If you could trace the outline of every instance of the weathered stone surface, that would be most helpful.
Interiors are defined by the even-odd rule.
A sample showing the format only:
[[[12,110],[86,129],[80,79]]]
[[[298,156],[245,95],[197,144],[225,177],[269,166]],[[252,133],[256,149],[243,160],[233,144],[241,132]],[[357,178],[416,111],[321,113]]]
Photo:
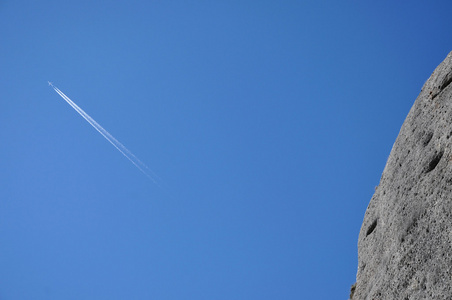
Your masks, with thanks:
[[[439,65],[425,84],[409,113],[394,144],[378,186],[366,210],[358,242],[358,266],[356,287],[352,299],[403,299],[452,299],[452,83],[452,51],[443,62]]]

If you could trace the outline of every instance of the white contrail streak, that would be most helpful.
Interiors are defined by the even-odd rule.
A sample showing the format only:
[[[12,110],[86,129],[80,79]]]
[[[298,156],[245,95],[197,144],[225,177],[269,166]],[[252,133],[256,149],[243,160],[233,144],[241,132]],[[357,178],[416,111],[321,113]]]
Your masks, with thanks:
[[[51,83],[49,81],[49,85],[76,111],[92,126],[108,141],[119,151],[131,162],[145,175],[151,180],[155,183],[159,185],[158,180],[158,176],[153,172],[131,152],[121,143],[91,117],[77,105],[68,97],[56,87]]]

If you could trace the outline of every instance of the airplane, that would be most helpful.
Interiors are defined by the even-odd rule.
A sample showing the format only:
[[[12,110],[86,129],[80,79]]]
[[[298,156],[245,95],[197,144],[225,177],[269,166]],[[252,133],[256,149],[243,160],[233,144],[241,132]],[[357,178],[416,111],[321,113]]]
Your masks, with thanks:
[[[48,82],[49,86],[53,86],[53,83],[49,81]]]

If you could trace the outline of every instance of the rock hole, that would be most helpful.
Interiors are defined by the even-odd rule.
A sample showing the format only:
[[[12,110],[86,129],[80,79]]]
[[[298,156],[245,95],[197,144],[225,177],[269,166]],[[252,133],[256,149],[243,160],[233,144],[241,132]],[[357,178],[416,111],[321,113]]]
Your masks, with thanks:
[[[371,224],[367,230],[366,235],[366,237],[372,233],[375,229],[377,225],[377,219],[375,219],[372,224]]]
[[[447,77],[445,78],[444,78],[442,83],[438,87],[437,91],[435,91],[432,95],[432,99],[433,99],[443,90],[451,83],[452,83],[452,77]]]
[[[425,173],[428,173],[435,169],[438,164],[440,161],[443,155],[444,151],[439,151],[441,152],[435,153],[435,154],[430,161],[428,165],[425,170]]]
[[[366,263],[363,263],[361,267],[361,271],[365,271],[364,270],[366,267]]]
[[[406,234],[408,234],[413,233],[413,232],[416,228],[418,225],[418,217],[413,217],[409,223],[406,230]]]
[[[433,132],[429,132],[431,133],[428,133],[426,137],[424,138],[423,145],[424,147],[428,145],[431,140],[433,136]]]

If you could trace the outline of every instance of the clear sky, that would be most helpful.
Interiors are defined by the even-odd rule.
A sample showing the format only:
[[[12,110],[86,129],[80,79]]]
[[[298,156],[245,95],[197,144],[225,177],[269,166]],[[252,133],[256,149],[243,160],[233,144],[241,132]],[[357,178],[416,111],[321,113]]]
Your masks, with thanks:
[[[357,269],[357,239],[363,217],[399,129],[424,82],[452,48],[448,28],[452,28],[451,1],[173,1],[40,1],[0,0],[0,299],[110,299],[347,299]],[[162,178],[162,188],[154,184],[98,133],[46,83],[52,82]]]

